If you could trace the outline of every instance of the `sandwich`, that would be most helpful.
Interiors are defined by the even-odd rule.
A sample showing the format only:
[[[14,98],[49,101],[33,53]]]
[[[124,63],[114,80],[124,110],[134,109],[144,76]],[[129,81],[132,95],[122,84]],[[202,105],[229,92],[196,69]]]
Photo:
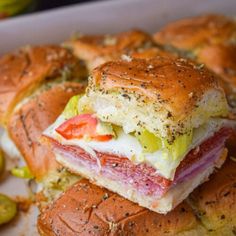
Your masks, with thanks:
[[[235,34],[236,26],[234,19],[223,15],[215,14],[206,14],[204,15],[196,16],[189,18],[179,20],[171,23],[165,26],[158,32],[154,36],[156,42],[159,43],[168,45],[173,46],[180,49],[187,50],[194,50],[198,48],[204,47],[206,45],[215,44],[219,44],[232,41],[236,36]]]
[[[84,61],[89,71],[102,64],[108,61],[131,57],[140,58],[149,58],[159,56],[173,57],[177,55],[164,50],[155,43],[151,35],[143,31],[139,30],[129,30],[131,31],[122,32],[117,34],[109,35],[83,35],[81,34],[74,37],[70,40],[64,43],[64,46],[68,48],[73,52],[75,56]]]
[[[236,37],[236,23],[234,19],[222,15],[212,14],[208,14],[184,19],[171,23],[164,27],[153,36],[157,44],[161,45],[168,51],[173,51],[178,52],[179,55],[192,59],[198,62],[201,66],[205,65],[219,76],[219,80],[224,88],[226,93],[229,104],[232,108],[236,108],[236,98],[235,94],[236,88],[236,62],[235,64],[236,47],[235,43]]]
[[[25,161],[30,171],[37,181],[44,181],[44,179],[52,173],[63,168],[57,162],[53,153],[49,147],[40,141],[43,130],[55,121],[58,116],[64,109],[68,101],[72,96],[83,92],[84,87],[81,84],[73,82],[63,82],[45,90],[29,100],[10,116],[7,126],[7,130],[10,138]]]
[[[42,91],[26,102],[16,111],[10,116],[7,126],[7,131],[12,142],[18,153],[20,158],[11,172],[15,175],[14,170],[15,170],[22,175],[17,174],[16,176],[29,179],[27,182],[30,190],[36,198],[38,207],[41,208],[49,202],[55,199],[71,185],[81,178],[70,173],[62,166],[57,162],[54,154],[47,144],[41,142],[41,138],[43,130],[55,121],[57,117],[65,108],[67,102],[72,96],[83,92],[84,86],[78,83],[72,82],[62,82],[51,87],[46,90]],[[9,145],[6,142],[5,146]]]
[[[227,153],[224,143],[230,135],[235,123],[227,118],[228,114],[228,107],[224,92],[211,72],[184,60],[158,57],[154,59],[136,59],[108,62],[98,67],[92,72],[85,95],[79,98],[71,111],[70,116],[63,114],[44,132],[44,136],[53,147],[58,162],[73,172],[82,176],[94,183],[115,192],[128,199],[156,212],[165,214],[170,211],[186,198],[197,186],[208,179],[209,175],[223,164]]]
[[[110,235],[120,235],[151,236],[175,235],[179,236],[206,235],[206,231],[199,223],[193,211],[186,201],[184,202],[171,212],[166,215],[162,215],[148,210],[135,204],[108,190],[94,185],[84,179],[77,182],[71,187],[55,201],[42,210],[38,218],[37,227],[41,236],[56,236],[95,235],[99,236]]]
[[[85,68],[77,58],[66,49],[59,46],[36,46],[32,47],[28,46],[18,50],[16,52],[5,55],[0,58],[0,135],[0,146],[9,157],[19,157],[21,156],[11,139],[10,139],[6,128],[11,115],[23,105],[32,98],[56,84],[66,81],[81,81],[85,76]]]

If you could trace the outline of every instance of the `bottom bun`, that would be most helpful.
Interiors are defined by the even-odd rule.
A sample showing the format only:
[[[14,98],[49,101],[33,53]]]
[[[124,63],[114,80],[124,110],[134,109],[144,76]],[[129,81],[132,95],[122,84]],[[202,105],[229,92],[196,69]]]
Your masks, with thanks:
[[[98,235],[96,236],[115,235],[129,236],[133,235],[137,236],[181,235],[205,235],[206,231],[199,223],[188,203],[184,202],[167,215],[163,215],[150,211],[107,190],[94,185],[83,179],[77,183],[63,194],[59,199],[45,209],[40,215],[38,219],[38,228],[41,235],[53,236]]]
[[[229,157],[228,159],[221,169],[215,174],[211,177],[210,181],[203,184],[190,195],[189,201],[192,206],[197,214],[202,223],[212,235],[236,235],[236,162],[232,157],[232,161]]]

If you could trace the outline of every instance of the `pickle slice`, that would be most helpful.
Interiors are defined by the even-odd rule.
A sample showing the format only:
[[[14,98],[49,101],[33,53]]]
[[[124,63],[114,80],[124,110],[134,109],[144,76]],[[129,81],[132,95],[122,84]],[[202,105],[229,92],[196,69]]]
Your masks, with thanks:
[[[152,153],[162,148],[162,143],[161,139],[156,136],[152,133],[147,130],[142,130],[144,131],[136,132],[135,135],[139,141],[143,148],[144,152],[151,153]]]
[[[10,15],[8,16],[14,15],[22,11],[30,4],[32,0],[23,0],[19,1],[15,0],[1,0],[0,3],[0,12],[7,13],[5,14]]]
[[[34,177],[27,166],[22,166],[24,167],[18,167],[11,169],[11,174],[19,178],[21,178],[30,179]]]
[[[96,133],[99,135],[112,135],[114,137],[115,135],[115,131],[114,133],[113,128],[111,124],[106,122],[98,121],[96,129]]]
[[[1,194],[0,195],[0,225],[7,223],[12,220],[15,216],[17,212],[17,206],[15,202],[5,195]]]
[[[144,130],[140,132],[136,132],[135,135],[139,141],[143,148],[144,152],[148,153],[152,153],[158,150],[163,149],[167,149],[173,158],[173,161],[177,159],[185,153],[192,141],[193,132],[191,131],[186,134],[180,136],[176,138],[174,142],[170,144],[166,139],[161,140],[160,138],[156,136],[152,133],[147,130]]]
[[[193,132],[191,131],[188,133],[184,134],[180,136],[175,139],[174,143],[170,144],[166,141],[165,140],[165,145],[166,147],[170,152],[173,158],[173,160],[176,160],[184,154],[188,148],[192,141]]]
[[[0,149],[0,175],[3,173],[4,169],[5,162],[3,153]]]
[[[77,95],[75,96],[74,96],[70,99],[65,108],[63,112],[64,117],[67,119],[71,118],[77,115],[78,115],[78,101],[80,97],[81,96]]]

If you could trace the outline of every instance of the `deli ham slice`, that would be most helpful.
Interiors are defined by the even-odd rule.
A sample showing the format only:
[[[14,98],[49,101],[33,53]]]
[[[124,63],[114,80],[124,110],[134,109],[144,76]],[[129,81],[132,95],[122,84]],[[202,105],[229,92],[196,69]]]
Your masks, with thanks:
[[[62,154],[68,158],[76,159],[76,163],[84,166],[92,171],[102,172],[102,174],[114,180],[122,179],[122,181],[132,185],[133,187],[137,188],[140,193],[147,195],[154,195],[161,197],[173,186],[183,181],[187,178],[191,177],[213,164],[219,159],[223,150],[226,139],[231,135],[231,128],[222,128],[196,148],[190,151],[178,167],[176,171],[174,180],[172,181],[163,177],[152,167],[147,164],[135,164],[127,158],[104,153],[96,152],[96,158],[77,146],[67,145],[63,145],[54,139],[50,138],[56,152]]]

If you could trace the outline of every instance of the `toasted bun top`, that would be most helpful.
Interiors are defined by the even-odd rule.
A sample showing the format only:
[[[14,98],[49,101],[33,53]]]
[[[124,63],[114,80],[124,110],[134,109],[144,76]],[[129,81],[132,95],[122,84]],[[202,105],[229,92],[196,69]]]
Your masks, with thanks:
[[[128,55],[134,57],[150,58],[159,55],[171,56],[171,54],[164,51],[156,47],[154,41],[150,35],[142,31],[138,30],[129,31],[111,35],[90,35],[80,36],[79,38],[66,42],[65,45],[72,49],[75,55],[79,58],[86,61],[87,65],[90,70],[108,61],[116,59],[120,59],[124,55]]]
[[[199,98],[196,96],[191,101],[189,94],[192,91],[195,95],[200,95],[209,89],[220,89],[213,75],[203,68],[199,68],[193,64],[187,63],[187,61],[182,59],[176,61],[160,57],[159,58],[146,60],[142,59],[133,59],[106,63],[95,69],[92,74],[92,78],[90,81],[90,86],[97,86],[105,92],[113,90],[123,90],[129,93],[135,92],[152,99],[156,100],[160,97],[167,102],[171,99],[173,94],[179,94],[175,98],[180,98],[183,102],[187,99],[189,103]]]
[[[199,187],[191,194],[191,201],[195,208],[203,224],[209,229],[214,230],[222,227],[229,224],[232,231],[228,233],[225,230],[224,235],[233,235],[233,227],[236,223],[235,211],[236,213],[236,162],[229,159],[225,163],[222,168],[209,178],[210,180]]]
[[[171,23],[162,29],[154,35],[156,42],[163,44],[167,44],[172,45],[178,48],[187,49],[195,49],[196,47],[200,47],[206,44],[218,43],[228,41],[235,40],[236,36],[236,23],[234,20],[222,15],[210,14],[209,15],[205,15],[193,17],[192,18],[184,19]]]
[[[86,180],[82,180],[76,184],[62,195],[59,199],[52,204],[44,211],[40,214],[38,221],[38,226],[39,230],[42,235],[68,235],[68,236],[76,234],[85,235],[135,235],[139,236],[148,235],[177,235],[177,233],[190,230],[198,224],[196,219],[190,207],[185,203],[183,203],[174,210],[166,215],[158,214],[141,207],[107,190],[91,184]]]
[[[157,57],[159,58],[146,60],[138,59],[134,59],[130,61],[123,61],[109,62],[95,69],[92,74],[89,84],[88,95],[90,90],[98,91],[104,94],[113,92],[117,92],[124,97],[135,96],[137,101],[141,102],[143,107],[148,106],[148,103],[158,104],[161,109],[168,109],[168,118],[176,120],[184,119],[187,115],[192,113],[203,99],[206,94],[210,93],[215,97],[214,108],[211,115],[220,115],[224,113],[227,107],[223,90],[219,86],[213,75],[209,71],[204,68],[200,68],[182,59],[174,60],[167,58]]]
[[[236,38],[236,21],[225,16],[219,15],[214,15],[204,15],[178,21],[170,24],[165,27],[159,32],[154,35],[155,41],[166,46],[170,45],[181,49],[179,52],[183,54],[187,57],[192,56],[199,63],[204,63],[207,67],[220,76],[219,79],[226,93],[228,101],[231,107],[236,107],[236,98],[235,94],[236,88],[236,48],[235,44]],[[182,49],[188,50],[183,53]],[[169,50],[173,50],[173,48],[169,48]]]
[[[51,78],[56,78],[62,75],[63,72],[69,71],[76,66],[78,67],[77,59],[70,53],[65,49],[58,46],[38,46],[36,47],[25,47],[14,53],[6,55],[0,58],[0,123],[6,122],[8,116],[15,106],[22,98],[26,97],[34,91],[42,82],[46,81]]]
[[[225,83],[229,85],[225,87],[224,85],[226,94],[229,95],[236,91],[236,45],[234,44],[217,44],[213,45],[210,45],[206,46],[198,51],[198,56],[197,61],[202,62],[209,68],[224,79]]]
[[[27,163],[33,175],[38,179],[40,179],[52,171],[59,167],[56,161],[53,153],[47,144],[43,144],[40,139],[43,131],[50,125],[53,123],[63,110],[70,97],[83,92],[83,86],[77,83],[67,82],[55,86],[41,93],[22,106],[19,110],[12,114],[8,123],[8,132]]]

